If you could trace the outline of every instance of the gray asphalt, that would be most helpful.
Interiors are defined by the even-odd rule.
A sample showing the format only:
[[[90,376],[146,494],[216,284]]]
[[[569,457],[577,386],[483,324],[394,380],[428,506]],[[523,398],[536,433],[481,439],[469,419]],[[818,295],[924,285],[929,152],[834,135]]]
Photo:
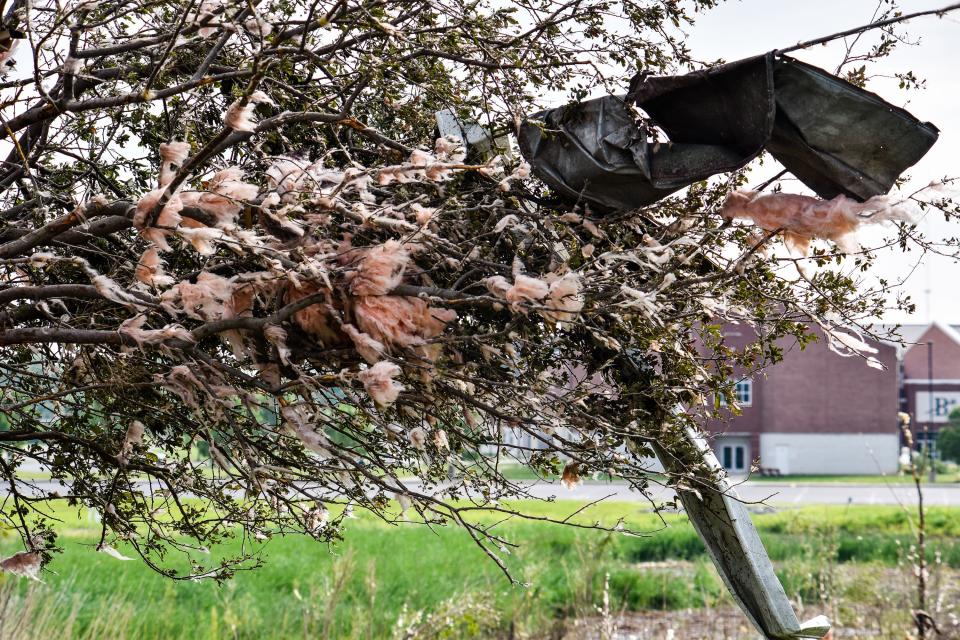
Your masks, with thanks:
[[[738,497],[746,503],[763,503],[775,506],[828,505],[917,505],[918,498],[915,488],[909,485],[843,484],[813,483],[801,484],[765,482],[746,482],[736,485],[735,490]],[[585,483],[570,490],[555,484],[537,484],[529,488],[536,497],[593,501],[609,496],[609,500],[642,500],[640,496],[621,483]],[[928,506],[945,506],[960,507],[960,484],[927,486],[923,487],[924,503]],[[655,501],[670,500],[674,495],[673,491],[660,487],[653,487],[651,492]]]
[[[745,482],[735,485],[735,493],[743,502],[780,506],[829,505],[916,505],[918,497],[915,489],[909,485],[801,483]],[[528,491],[535,497],[562,500],[594,501],[599,500],[649,502],[646,498],[630,490],[625,483],[585,482],[570,490],[558,483],[528,483]],[[960,484],[927,486],[923,489],[925,505],[960,507]],[[658,503],[673,499],[674,491],[654,485],[651,489],[651,498]],[[61,484],[48,481],[38,481],[35,486],[45,493],[53,490],[63,493],[67,490]],[[414,490],[419,484],[416,480],[405,483]]]

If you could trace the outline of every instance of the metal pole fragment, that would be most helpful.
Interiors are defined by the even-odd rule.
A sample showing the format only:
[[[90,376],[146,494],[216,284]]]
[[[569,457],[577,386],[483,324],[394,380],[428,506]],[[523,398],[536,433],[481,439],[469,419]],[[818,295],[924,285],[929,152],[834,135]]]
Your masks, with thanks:
[[[730,486],[724,470],[702,436],[688,428],[683,438],[667,447],[658,443],[652,445],[668,473],[691,477],[692,482],[681,481],[677,488],[678,496],[725,584],[745,614],[765,638],[779,640],[810,638],[822,638],[830,631],[830,621],[823,615],[801,624],[777,576],[747,509]]]

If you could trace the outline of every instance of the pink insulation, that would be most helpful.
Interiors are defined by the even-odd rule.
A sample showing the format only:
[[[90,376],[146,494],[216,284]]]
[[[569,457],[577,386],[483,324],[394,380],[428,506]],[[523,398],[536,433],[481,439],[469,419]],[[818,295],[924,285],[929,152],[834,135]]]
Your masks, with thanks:
[[[842,195],[827,201],[809,196],[795,194],[775,193],[759,195],[752,191],[736,191],[729,194],[720,212],[723,217],[752,220],[756,225],[770,232],[780,230],[789,249],[803,256],[809,254],[809,245],[812,239],[819,238],[834,241],[843,252],[857,251],[860,247],[854,234],[861,225],[896,220],[912,222],[912,215],[904,206],[892,203],[887,196],[878,196],[861,203]]]
[[[431,307],[426,301],[418,298],[395,296],[370,296],[358,298],[354,301],[353,310],[357,327],[377,341],[389,347],[400,348],[422,345],[429,339],[441,335],[447,323],[457,318],[456,311]]]
[[[161,297],[161,305],[172,315],[185,314],[189,317],[199,320],[219,320],[229,316],[225,314],[227,305],[231,303],[234,292],[234,284],[231,280],[209,272],[202,272],[198,275],[195,283],[182,282],[163,293]]]
[[[409,261],[409,253],[397,240],[390,240],[382,244],[363,250],[360,255],[356,270],[350,282],[350,292],[357,296],[381,296],[387,294],[402,282],[404,273]]]
[[[170,184],[177,172],[189,155],[191,148],[189,143],[180,141],[174,141],[167,143],[163,143],[159,145],[159,150],[161,161],[159,177],[159,187],[164,188]]]
[[[273,104],[273,102],[266,94],[261,91],[255,91],[244,100],[237,100],[230,105],[224,117],[224,121],[226,126],[236,131],[245,132],[254,132],[256,129],[256,123],[252,120],[253,110],[258,103]]]
[[[242,181],[242,171],[234,166],[215,173],[206,186],[206,191],[199,192],[195,191],[184,192],[181,197],[184,206],[198,208],[211,215],[216,219],[217,226],[232,225],[245,206],[245,202],[254,200],[258,195],[259,187]]]
[[[393,379],[401,374],[400,367],[389,361],[380,361],[357,374],[357,378],[362,382],[367,392],[378,406],[387,407],[393,404],[404,389],[403,385]]]
[[[571,322],[583,308],[584,302],[581,292],[581,284],[579,276],[575,272],[571,272],[550,282],[547,299],[544,304],[544,309],[540,311],[541,315],[557,322]]]
[[[327,347],[337,346],[345,342],[335,320],[333,319],[330,305],[321,302],[309,306],[296,312],[293,316],[295,323],[322,346]],[[320,288],[305,282],[300,288],[289,287],[285,294],[285,303],[288,304],[319,292]]]
[[[163,267],[163,261],[159,255],[158,248],[154,246],[149,248],[142,254],[135,270],[135,276],[139,282],[155,287],[167,286],[174,283],[173,278],[165,274]]]
[[[373,364],[382,359],[383,355],[386,351],[386,347],[380,342],[374,339],[368,334],[359,331],[353,325],[344,323],[342,327],[344,331],[353,343],[357,351],[368,363]]]
[[[30,551],[23,551],[15,554],[0,561],[0,570],[31,579],[38,580],[42,562],[40,554]]]

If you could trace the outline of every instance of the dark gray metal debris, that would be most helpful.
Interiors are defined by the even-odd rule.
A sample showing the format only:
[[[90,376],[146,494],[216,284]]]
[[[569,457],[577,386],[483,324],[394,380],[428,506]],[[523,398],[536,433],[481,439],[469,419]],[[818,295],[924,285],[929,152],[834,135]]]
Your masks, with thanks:
[[[465,122],[458,118],[453,109],[444,109],[435,113],[436,127],[439,137],[451,137],[460,139],[468,147],[473,148],[482,153],[489,151],[493,146],[494,142],[490,133],[478,123],[471,121]]]
[[[642,74],[635,77],[626,97],[609,96],[542,112],[524,121],[519,134],[520,149],[536,175],[562,194],[612,211],[645,206],[711,175],[740,169],[765,149],[801,181],[825,199],[843,194],[861,201],[888,192],[902,172],[917,162],[937,140],[939,130],[875,95],[814,66],[773,52],[681,76],[648,77]],[[651,124],[661,129],[669,139],[667,143],[651,144]],[[650,116],[650,123],[640,122],[632,108],[634,103]]]

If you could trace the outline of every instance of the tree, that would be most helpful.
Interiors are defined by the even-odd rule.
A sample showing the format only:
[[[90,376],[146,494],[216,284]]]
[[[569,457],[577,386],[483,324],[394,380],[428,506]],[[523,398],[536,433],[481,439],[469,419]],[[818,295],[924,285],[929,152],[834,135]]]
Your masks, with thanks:
[[[936,447],[939,454],[942,459],[960,462],[960,409],[954,409],[949,416],[949,425],[942,427],[939,431],[937,435]]]
[[[778,360],[782,337],[807,342],[815,326],[845,355],[858,355],[858,343],[849,332],[884,309],[884,287],[868,289],[858,278],[874,259],[868,250],[848,256],[821,246],[811,260],[822,269],[796,275],[796,257],[766,252],[780,237],[716,215],[728,193],[747,181],[743,172],[696,184],[683,194],[636,211],[606,216],[550,192],[506,146],[487,153],[434,133],[436,112],[449,108],[463,122],[476,121],[500,139],[563,91],[576,100],[597,89],[619,92],[638,67],[654,72],[696,67],[678,26],[716,2],[536,1],[525,3],[351,0],[303,3],[153,2],[127,1],[16,8],[9,18],[25,33],[1,106],[10,151],[0,172],[3,229],[0,233],[0,367],[5,385],[0,412],[11,426],[0,434],[0,472],[10,491],[2,522],[20,531],[31,567],[49,562],[58,547],[44,501],[55,498],[102,513],[101,551],[126,540],[151,567],[173,578],[223,577],[259,562],[255,554],[214,563],[193,552],[231,536],[262,538],[294,532],[334,541],[351,509],[365,509],[386,520],[460,525],[497,563],[511,543],[470,518],[479,509],[525,516],[503,500],[529,496],[527,487],[502,475],[503,459],[517,459],[547,477],[611,473],[644,493],[654,445],[668,451],[705,417],[717,414],[711,399],[730,390],[732,367],[756,368]],[[745,351],[728,348],[718,326],[727,320],[748,323],[761,337]],[[17,473],[27,461],[39,462],[70,487],[67,496]],[[669,481],[691,487],[699,464],[692,457]],[[911,225],[900,224],[891,243],[916,243]],[[193,570],[178,574],[167,554],[186,554]],[[202,443],[214,465],[190,455]]]

